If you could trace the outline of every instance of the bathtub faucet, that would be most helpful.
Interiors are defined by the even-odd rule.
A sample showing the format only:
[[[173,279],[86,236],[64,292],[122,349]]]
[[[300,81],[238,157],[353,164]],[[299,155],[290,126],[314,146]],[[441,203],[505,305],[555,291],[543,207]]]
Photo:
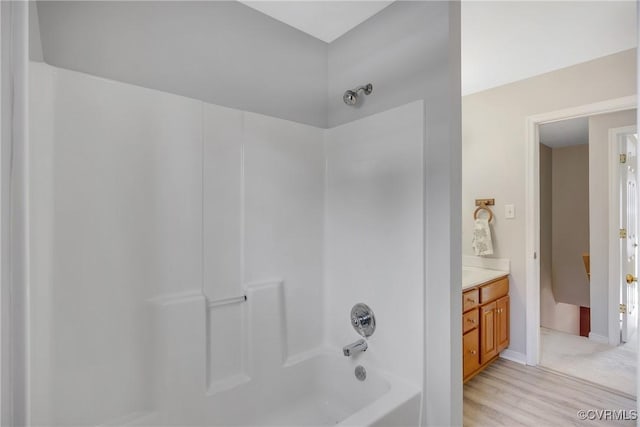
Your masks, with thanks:
[[[359,353],[366,351],[368,347],[367,342],[363,339],[359,339],[359,340],[347,345],[343,347],[344,356],[353,356]]]

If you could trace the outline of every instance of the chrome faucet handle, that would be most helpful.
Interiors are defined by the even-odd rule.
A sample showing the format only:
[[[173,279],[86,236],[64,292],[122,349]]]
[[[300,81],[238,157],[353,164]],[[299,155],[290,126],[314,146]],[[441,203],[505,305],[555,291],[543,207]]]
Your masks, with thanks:
[[[351,309],[351,323],[356,332],[365,338],[370,336],[374,333],[376,326],[374,313],[366,304],[358,303]]]

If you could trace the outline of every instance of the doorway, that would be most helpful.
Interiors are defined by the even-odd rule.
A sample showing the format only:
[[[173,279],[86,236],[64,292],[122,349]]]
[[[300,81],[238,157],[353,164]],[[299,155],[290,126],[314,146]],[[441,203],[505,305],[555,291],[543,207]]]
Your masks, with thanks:
[[[540,290],[541,350],[540,365],[548,369],[581,378],[622,392],[631,396],[635,395],[635,371],[636,365],[635,326],[636,311],[635,282],[625,283],[625,275],[635,271],[635,213],[635,128],[624,128],[624,132],[611,129],[603,137],[598,131],[613,121],[635,120],[629,112],[608,114],[540,124]],[[590,224],[589,201],[607,199],[606,190],[595,181],[590,184],[590,162],[595,174],[604,168],[609,170],[610,190],[609,216],[614,224],[609,234],[622,237],[608,240],[615,242],[616,256],[621,262],[610,262],[622,268],[612,269],[620,294],[620,307],[626,307],[619,315],[618,345],[609,345],[608,339],[599,338],[607,327],[605,321],[595,328],[599,334],[590,338],[590,306],[594,305],[596,322],[607,313],[606,305],[597,300],[590,302],[590,228],[598,229],[606,225],[597,211],[593,211],[596,221]],[[613,150],[611,154],[589,159],[589,150],[597,154],[602,148]],[[594,293],[601,291],[604,283],[594,283]],[[595,128],[590,137],[589,123]],[[589,147],[589,139],[596,147]]]
[[[540,279],[541,245],[539,232],[540,228],[540,163],[540,149],[539,145],[541,125],[579,117],[599,116],[604,117],[609,113],[627,110],[635,108],[636,97],[627,97],[565,110],[557,111],[527,118],[528,133],[527,188],[527,233],[526,237],[529,256],[527,262],[527,299],[533,303],[527,304],[527,365],[541,365],[541,345],[542,339],[540,327],[541,323],[540,312],[541,296]],[[619,282],[612,284],[608,277],[609,271],[607,267],[603,274],[602,264],[609,265],[609,224],[607,218],[610,204],[607,193],[608,177],[607,167],[602,169],[605,173],[603,180],[590,175],[589,179],[592,183],[596,180],[605,186],[604,196],[599,196],[596,210],[594,210],[593,190],[590,205],[590,213],[596,214],[591,219],[590,231],[594,230],[593,224],[597,221],[596,233],[590,236],[591,244],[586,254],[590,256],[592,267],[595,255],[597,268],[595,272],[599,285],[595,290],[590,286],[589,302],[597,301],[601,306],[592,316],[590,324],[593,326],[588,338],[572,334],[554,338],[561,343],[569,343],[574,338],[579,339],[597,350],[612,349],[620,344],[620,319],[619,309],[621,293]],[[609,147],[605,140],[604,153],[597,152],[595,159],[607,161]],[[635,341],[630,333],[627,348],[635,350]],[[599,237],[604,228],[604,239],[593,246],[594,236]],[[614,365],[604,357],[601,366]],[[599,370],[582,367],[581,372],[593,372]],[[581,267],[586,280],[588,263]],[[578,377],[579,372],[565,372]],[[634,387],[629,387],[630,393],[635,395]],[[567,347],[577,349],[575,343]],[[635,112],[629,112],[635,119]],[[606,131],[612,128],[617,126],[609,126]],[[635,384],[635,373],[632,375]],[[601,216],[603,208],[605,213]],[[591,283],[595,280],[592,276]],[[573,308],[576,313],[578,308]]]
[[[581,117],[572,119],[541,124],[539,129],[540,139],[539,160],[540,182],[540,326],[546,330],[559,331],[573,335],[588,336],[589,330],[590,288],[588,266],[589,248],[589,117]]]

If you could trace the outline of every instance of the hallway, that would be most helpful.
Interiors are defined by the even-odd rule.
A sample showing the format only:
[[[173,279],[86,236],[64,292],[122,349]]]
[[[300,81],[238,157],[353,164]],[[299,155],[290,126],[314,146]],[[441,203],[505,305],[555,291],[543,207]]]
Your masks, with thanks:
[[[637,343],[636,339],[625,344],[615,347],[593,341],[583,337],[541,327],[541,352],[540,365],[551,370],[579,378],[634,396],[636,395],[636,377]]]

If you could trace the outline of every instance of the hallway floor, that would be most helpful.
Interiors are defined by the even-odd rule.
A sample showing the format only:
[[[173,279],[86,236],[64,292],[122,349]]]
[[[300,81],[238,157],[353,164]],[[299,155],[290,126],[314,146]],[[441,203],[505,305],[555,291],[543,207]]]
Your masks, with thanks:
[[[624,426],[634,426],[636,422],[629,419],[633,415],[630,411],[636,409],[636,401],[588,382],[558,374],[539,368],[526,366],[503,359],[499,359],[464,385],[464,427],[501,426],[563,426],[578,425],[601,426],[607,425]],[[604,410],[625,410],[619,414],[628,418],[620,421],[604,420],[593,420],[583,421],[578,414],[578,410]],[[591,412],[591,416],[597,416],[597,413]]]
[[[541,352],[540,365],[545,368],[592,382],[634,396],[636,395],[637,340],[635,339],[622,345],[615,347],[593,341],[586,338],[546,328],[541,328]]]

